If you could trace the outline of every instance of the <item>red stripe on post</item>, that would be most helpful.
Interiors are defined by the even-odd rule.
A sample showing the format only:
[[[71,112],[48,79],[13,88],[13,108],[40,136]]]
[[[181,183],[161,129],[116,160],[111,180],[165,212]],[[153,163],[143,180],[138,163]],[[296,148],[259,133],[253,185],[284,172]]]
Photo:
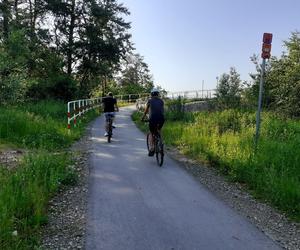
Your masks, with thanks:
[[[74,124],[76,124],[76,118],[74,118]]]
[[[71,127],[69,123],[67,127],[69,130]]]
[[[69,119],[71,116],[70,112],[69,111],[67,115]]]

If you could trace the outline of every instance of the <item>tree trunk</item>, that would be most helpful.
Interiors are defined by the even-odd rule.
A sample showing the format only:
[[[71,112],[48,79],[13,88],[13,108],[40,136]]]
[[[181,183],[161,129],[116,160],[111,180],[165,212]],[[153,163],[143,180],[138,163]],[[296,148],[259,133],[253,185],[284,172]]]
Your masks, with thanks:
[[[9,0],[3,0],[1,8],[2,8],[3,18],[3,34],[4,40],[7,40],[9,35],[9,27],[10,11]]]
[[[70,77],[72,73],[72,64],[73,62],[72,57],[73,53],[74,37],[75,19],[76,19],[75,12],[75,0],[72,0],[71,13],[71,17],[69,29],[68,45],[67,60],[67,72]]]
[[[15,0],[14,3],[14,10],[15,18],[17,26],[19,26],[20,21],[19,20],[19,13],[18,8],[19,0]]]

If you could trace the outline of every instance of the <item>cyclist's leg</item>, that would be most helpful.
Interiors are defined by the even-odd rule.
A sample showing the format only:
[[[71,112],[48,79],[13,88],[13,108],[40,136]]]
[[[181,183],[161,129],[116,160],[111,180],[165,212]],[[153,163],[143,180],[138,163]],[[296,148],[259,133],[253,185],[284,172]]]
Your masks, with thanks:
[[[150,119],[149,124],[150,135],[149,137],[150,147],[150,151],[153,152],[154,152],[154,135],[156,132],[156,128],[155,121],[151,120]]]
[[[158,131],[160,134],[161,135],[163,124],[164,126],[164,119],[163,119],[159,121],[158,126]]]
[[[115,112],[112,112],[112,118],[111,116],[112,122],[112,127],[115,128],[115,122],[114,124],[115,120]]]
[[[106,137],[109,136],[109,123],[110,117],[109,113],[105,113],[105,132],[104,136]]]
[[[108,133],[108,127],[109,113],[104,113],[105,117],[105,132]]]
[[[109,118],[108,126],[111,126],[111,130],[113,127],[113,123],[115,115],[115,113],[114,112],[110,112],[109,114],[110,120]]]

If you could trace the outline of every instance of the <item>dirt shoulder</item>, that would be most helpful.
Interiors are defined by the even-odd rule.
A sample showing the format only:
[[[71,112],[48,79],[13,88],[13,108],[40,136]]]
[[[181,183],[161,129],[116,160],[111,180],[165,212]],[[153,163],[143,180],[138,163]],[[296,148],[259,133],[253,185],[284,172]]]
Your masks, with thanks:
[[[18,164],[20,160],[25,153],[25,150],[6,148],[0,148],[0,166],[4,167],[8,169],[13,169],[18,166]]]
[[[86,135],[72,146],[71,151],[73,155],[74,164],[72,166],[78,174],[79,180],[76,185],[62,188],[59,192],[49,203],[48,223],[45,226],[42,231],[42,249],[84,249],[85,241],[86,220],[87,206],[88,183],[89,169],[88,161],[89,157],[89,145],[90,147],[89,135],[90,127],[87,128]]]

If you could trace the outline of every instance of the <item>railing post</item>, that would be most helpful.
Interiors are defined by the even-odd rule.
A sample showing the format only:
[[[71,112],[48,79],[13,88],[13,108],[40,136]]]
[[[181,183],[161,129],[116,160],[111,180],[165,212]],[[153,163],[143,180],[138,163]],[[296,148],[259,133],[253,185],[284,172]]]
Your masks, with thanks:
[[[73,123],[74,121],[74,127],[76,127],[77,119],[76,121],[77,111],[76,105],[77,101],[75,101],[74,104],[74,115],[75,115],[74,119]]]
[[[68,102],[67,105],[67,113],[68,123],[67,127],[70,132],[71,125],[70,127],[70,124],[71,119],[70,106],[70,102]]]
[[[81,108],[82,110],[81,105],[81,100],[79,100],[79,117],[81,117],[82,113]]]

